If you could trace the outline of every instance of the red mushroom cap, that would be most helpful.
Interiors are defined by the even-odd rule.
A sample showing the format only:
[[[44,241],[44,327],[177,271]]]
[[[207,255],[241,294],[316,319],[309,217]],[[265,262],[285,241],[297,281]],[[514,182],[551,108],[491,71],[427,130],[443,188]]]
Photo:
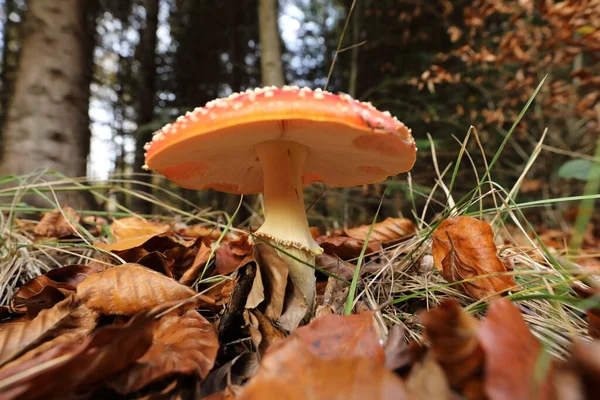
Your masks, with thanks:
[[[155,170],[180,186],[192,189],[211,189],[238,194],[260,193],[263,189],[263,176],[261,166],[253,147],[265,141],[278,140],[294,141],[303,145],[308,149],[302,180],[303,186],[315,182],[323,182],[333,186],[353,186],[380,181],[390,176],[410,170],[415,161],[416,153],[415,143],[409,129],[389,113],[379,111],[370,104],[357,101],[345,94],[333,94],[325,91],[286,86],[282,88],[265,87],[215,100],[182,116],[155,133],[152,141],[146,145],[146,168]]]

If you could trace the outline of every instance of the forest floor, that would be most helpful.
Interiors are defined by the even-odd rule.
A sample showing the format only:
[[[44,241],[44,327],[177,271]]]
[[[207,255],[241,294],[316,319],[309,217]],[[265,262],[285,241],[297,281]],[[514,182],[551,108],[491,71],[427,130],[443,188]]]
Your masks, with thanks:
[[[315,228],[311,232],[324,251],[316,260],[318,294],[315,309],[301,322],[308,306],[288,278],[283,255],[248,232],[234,227],[235,216],[219,212],[186,213],[164,203],[155,204],[171,210],[153,218],[144,218],[122,207],[114,213],[76,211],[66,206],[39,214],[41,218],[18,218],[17,213],[39,211],[20,203],[25,187],[20,187],[12,204],[3,209],[0,281],[0,398],[122,398],[299,399],[538,398],[569,399],[594,397],[600,381],[600,238],[589,232],[582,258],[572,261],[563,249],[570,232],[551,230],[539,232],[524,219],[520,206],[499,200],[496,208],[468,213],[474,203],[459,201],[427,224],[423,219],[389,218],[368,225],[322,233]],[[27,188],[58,206],[52,199],[60,182],[29,184]]]

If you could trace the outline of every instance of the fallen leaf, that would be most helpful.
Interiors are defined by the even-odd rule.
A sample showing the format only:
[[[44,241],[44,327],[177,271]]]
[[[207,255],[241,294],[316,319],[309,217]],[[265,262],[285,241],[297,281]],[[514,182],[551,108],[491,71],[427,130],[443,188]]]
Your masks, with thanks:
[[[571,349],[571,357],[567,364],[569,371],[575,371],[581,382],[581,388],[585,394],[585,399],[595,399],[600,391],[600,341],[588,342],[579,339],[575,339]]]
[[[505,265],[497,256],[497,251],[491,226],[486,222],[469,217],[457,217],[445,220],[433,231],[433,242],[432,251],[435,265],[447,281],[451,283],[468,279],[472,279],[467,282],[461,283],[460,286],[465,292],[478,299],[495,297],[508,290],[515,289],[516,284],[512,276],[493,276],[477,278],[482,275],[507,272]]]
[[[250,336],[255,347],[261,356],[262,356],[269,347],[286,336],[282,331],[275,327],[272,321],[258,310],[254,309],[255,310],[246,310],[244,313],[244,318],[248,326],[250,332]]]
[[[385,357],[379,334],[376,327],[376,321],[374,317],[374,312],[365,312],[363,313],[344,316],[336,315],[326,315],[313,321],[309,324],[294,331],[290,336],[297,337],[307,345],[307,349],[322,358],[353,357],[364,357],[383,365]]]
[[[209,239],[216,240],[220,237],[221,231],[213,226],[209,226],[196,224],[196,225],[187,226],[179,227],[175,230],[177,234],[183,237],[190,238],[201,238],[208,237]]]
[[[79,215],[71,207],[65,206],[60,210],[56,209],[45,214],[44,215],[37,226],[35,227],[34,232],[36,235],[48,237],[61,238],[74,235],[77,229],[77,225],[80,219]]]
[[[173,267],[175,263],[175,260],[166,256],[159,252],[154,251],[145,255],[139,259],[136,263],[144,266],[150,269],[160,273],[170,278],[174,277],[173,271]]]
[[[0,370],[0,398],[42,399],[55,398],[70,398],[74,393],[84,390],[132,364],[148,350],[152,343],[152,335],[155,313],[146,313],[135,316],[125,325],[102,327],[80,343],[61,344],[25,362]]]
[[[509,399],[550,399],[552,388],[549,378],[550,362],[544,363],[544,358],[549,357],[544,351],[541,344],[533,335],[524,321],[518,308],[507,299],[500,299],[491,303],[486,317],[479,326],[478,337],[485,354],[485,382],[486,392],[490,400]]]
[[[207,396],[225,391],[232,386],[237,387],[243,385],[248,380],[256,374],[259,365],[258,354],[255,352],[246,352],[237,356],[233,359],[222,366],[210,372],[210,373],[203,382],[200,395],[203,399]]]
[[[0,325],[0,364],[6,363],[26,349],[30,345],[55,326],[64,318],[76,309],[81,301],[74,297],[70,297],[58,303],[55,307],[46,310],[42,310],[34,320],[18,322],[11,322]]]
[[[77,294],[90,309],[97,310],[103,314],[132,315],[173,300],[185,300],[197,295],[196,291],[172,279],[138,264],[124,264],[90,276],[78,285]],[[201,294],[195,301],[186,305],[190,308],[197,306],[199,302],[214,303],[211,299]]]
[[[428,354],[420,361],[414,364],[406,381],[406,385],[411,398],[417,399],[438,400],[446,400],[452,398],[452,394],[447,381],[443,370],[438,364],[432,354]],[[474,400],[470,397],[466,397],[470,400]]]
[[[429,311],[420,313],[419,318],[425,329],[425,339],[431,343],[431,352],[445,373],[451,387],[464,394],[470,399],[485,399],[483,368],[484,364],[484,354],[477,335],[478,321],[464,311],[456,300],[451,299],[445,301],[435,308]]]
[[[236,399],[241,400],[250,400],[259,399],[264,400],[277,399],[296,400],[313,399],[348,400],[363,399],[376,400],[391,399],[400,400],[410,398],[402,381],[379,362],[365,357],[322,358],[317,355],[297,335],[279,342],[270,348],[263,360],[256,375],[248,384]]]
[[[286,263],[273,247],[264,243],[256,243],[255,258],[257,260],[264,289],[265,302],[263,310],[265,316],[275,322],[282,314],[288,281],[288,268]]]
[[[127,394],[138,390],[151,383],[172,375],[178,374],[183,375],[195,374],[202,378],[206,377],[214,364],[219,346],[216,333],[212,325],[203,317],[194,310],[189,310],[181,315],[177,313],[162,317],[157,323],[154,333],[153,343],[146,353],[129,368],[110,381],[109,386],[115,389],[119,394]]]
[[[21,313],[26,313],[29,319],[35,318],[42,310],[51,308],[56,304],[66,298],[70,292],[74,290],[71,285],[57,283],[43,275],[28,282],[19,288],[11,301],[11,308],[15,311]]]
[[[215,253],[215,274],[227,275],[239,268],[242,264],[245,258],[252,252],[254,246],[248,239],[248,234],[243,234],[243,235],[231,237],[227,236],[220,244]]]
[[[364,245],[364,241],[348,237],[342,236],[330,237],[332,236],[322,236],[316,239],[316,241],[323,249],[325,253],[338,256],[343,260],[347,260],[355,258],[359,256]],[[373,241],[369,241],[366,251],[366,254],[381,252],[382,248],[381,243]]]
[[[118,251],[131,249],[143,244],[153,237],[166,233],[170,229],[170,225],[153,223],[142,218],[136,217],[129,217],[116,220],[111,224],[110,231],[114,239],[113,243],[109,244],[101,243],[96,243],[95,245],[110,251]]]
[[[199,277],[206,266],[208,261],[214,256],[211,248],[202,241],[191,265],[183,274],[179,280],[179,282],[187,286],[192,286],[196,281]]]
[[[75,298],[74,303],[74,309],[51,326],[32,342],[19,352],[20,356],[4,366],[8,368],[15,364],[24,362],[36,357],[40,354],[58,345],[69,343],[76,343],[82,341],[96,326],[99,314],[83,305],[80,300]],[[57,305],[52,310],[61,306]],[[69,300],[75,296],[72,296]]]
[[[288,279],[284,302],[284,307],[280,317],[276,320],[277,325],[287,332],[291,332],[295,330],[304,319],[309,311],[309,307],[303,294],[299,288],[289,279]]]
[[[369,240],[370,241],[386,243],[402,240],[415,235],[417,230],[415,224],[407,218],[392,218],[390,217],[381,222],[374,224]],[[345,229],[335,234],[344,235],[358,240],[365,241],[371,228],[371,225],[365,225],[355,228]]]

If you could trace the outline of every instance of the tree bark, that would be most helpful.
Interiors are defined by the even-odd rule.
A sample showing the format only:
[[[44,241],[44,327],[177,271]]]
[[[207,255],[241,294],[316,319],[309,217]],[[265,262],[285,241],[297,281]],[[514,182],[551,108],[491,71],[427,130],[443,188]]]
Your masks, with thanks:
[[[0,175],[11,174],[22,174],[43,168],[59,171],[69,176],[85,176],[90,137],[88,112],[89,100],[89,73],[85,70],[91,63],[86,59],[90,53],[85,46],[89,45],[86,25],[88,8],[85,0],[30,0],[23,24],[24,32],[19,66],[17,72],[13,98],[9,107],[7,120],[4,129],[4,146],[0,163]]]
[[[3,38],[2,63],[0,74],[0,131],[1,131],[7,116],[8,105],[12,96],[14,89],[14,83],[19,54],[19,49],[17,45],[20,41],[20,33],[19,24],[10,20],[10,15],[14,12],[20,12],[15,5],[14,0],[6,0],[4,4],[4,11],[6,18],[3,28]]]
[[[259,29],[261,48],[261,66],[262,82],[263,86],[270,85],[281,87],[285,82],[281,59],[281,45],[278,27],[278,0],[259,0]]]
[[[141,169],[145,162],[145,151],[143,148],[144,144],[151,141],[152,137],[152,133],[150,129],[144,127],[151,123],[154,117],[154,110],[156,102],[156,54],[159,0],[145,0],[144,5],[146,13],[146,18],[145,25],[141,34],[141,39],[139,45],[139,53],[140,69],[139,74],[137,122],[138,127],[142,127],[136,136],[136,146],[134,171],[139,173],[146,172]],[[133,197],[133,209],[141,212],[147,214],[151,213],[153,204],[137,197]],[[137,175],[134,179],[147,183],[151,183],[151,174],[145,174],[143,175]],[[151,191],[150,187],[139,187],[144,191]]]
[[[357,94],[357,88],[359,69],[359,57],[360,47],[356,45],[360,42],[361,38],[362,24],[364,8],[363,0],[356,0],[355,9],[352,18],[352,40],[351,45],[356,46],[351,49],[351,60],[348,92],[351,96],[356,98]]]

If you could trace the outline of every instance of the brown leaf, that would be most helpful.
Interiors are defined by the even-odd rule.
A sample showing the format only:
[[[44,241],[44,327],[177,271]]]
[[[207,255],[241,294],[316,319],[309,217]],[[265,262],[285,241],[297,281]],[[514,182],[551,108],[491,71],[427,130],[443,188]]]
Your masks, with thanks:
[[[417,230],[415,224],[407,218],[388,218],[383,221],[375,224],[369,239],[371,241],[386,243],[405,239],[414,235]],[[359,227],[342,230],[343,234],[354,239],[365,241],[371,228],[371,225],[364,225]]]
[[[244,314],[244,318],[250,332],[250,336],[254,345],[258,350],[260,355],[262,356],[268,348],[276,342],[286,337],[285,334],[280,330],[274,326],[273,322],[269,318],[262,314],[259,310],[254,309],[252,310],[245,310]]]
[[[80,219],[79,215],[71,207],[65,206],[60,210],[56,209],[51,212],[45,214],[38,225],[37,225],[34,230],[35,235],[60,238],[74,235],[76,233],[77,225]]]
[[[215,330],[209,322],[194,310],[190,310],[181,315],[177,313],[167,315],[159,320],[155,329],[153,343],[147,352],[132,366],[110,381],[109,385],[121,394],[126,394],[136,391],[149,384],[171,375],[179,374],[183,375],[196,374],[203,379],[213,367],[219,346]]]
[[[440,400],[452,399],[452,394],[447,381],[443,370],[438,364],[432,355],[428,354],[424,358],[413,366],[407,379],[406,384],[411,397],[415,399]],[[470,400],[474,400],[470,397],[466,397]]]
[[[323,358],[316,355],[300,338],[294,336],[281,341],[269,349],[256,375],[244,389],[237,399],[242,400],[260,399],[264,400],[277,399],[296,400],[313,399],[348,400],[363,399],[376,400],[391,399],[400,400],[409,398],[402,381],[379,362],[365,357]]]
[[[483,378],[484,354],[477,335],[478,321],[463,310],[455,299],[444,301],[441,305],[429,311],[418,314],[425,329],[425,339],[431,343],[431,352],[444,371],[451,387],[465,394],[470,399],[485,399],[485,395]]]
[[[343,236],[329,237],[331,236],[320,236],[316,241],[323,249],[325,253],[337,256],[344,260],[347,260],[355,258],[359,256],[362,250],[365,241]],[[375,253],[383,250],[380,242],[369,241],[366,251],[366,254]]]
[[[227,275],[239,268],[244,260],[252,251],[254,246],[248,239],[248,234],[243,234],[238,237],[234,236],[233,237],[227,236],[224,238],[215,252],[215,274]]]
[[[463,290],[475,298],[480,299],[491,297],[497,297],[500,293],[517,287],[514,279],[510,276],[493,276],[482,278],[476,277],[489,274],[507,272],[506,267],[498,257],[491,226],[486,222],[469,217],[458,217],[444,220],[433,233],[433,244],[432,251],[435,265],[446,280],[451,283],[467,279],[476,278],[459,285]]]
[[[3,364],[16,356],[54,327],[63,319],[72,312],[79,306],[80,301],[74,297],[70,297],[58,303],[55,307],[40,312],[35,319],[29,321],[15,322],[11,322],[0,325],[0,364]]]
[[[29,319],[35,318],[41,310],[52,308],[57,303],[65,299],[70,292],[74,290],[71,285],[60,284],[55,282],[43,275],[24,284],[16,293],[11,301],[13,310],[22,313],[26,312]]]
[[[81,342],[96,326],[98,317],[98,313],[88,308],[72,295],[78,305],[69,313],[59,320],[21,351],[19,353],[23,355],[9,363],[4,367],[8,368],[13,365],[24,362],[36,357],[40,354],[60,344]],[[61,305],[56,305],[53,310]]]
[[[155,320],[153,313],[146,313],[135,316],[125,325],[103,327],[80,343],[61,344],[25,362],[0,370],[0,398],[52,399],[69,398],[73,393],[87,389],[133,363],[149,349],[152,343],[152,332]]]
[[[96,246],[112,251],[132,249],[143,244],[153,237],[166,233],[170,229],[170,225],[164,224],[153,223],[142,218],[136,217],[128,217],[120,219],[114,221],[111,225],[110,231],[114,239],[113,243],[109,244],[101,243],[96,243]]]
[[[221,231],[213,226],[208,226],[196,224],[197,225],[185,226],[176,228],[176,233],[181,236],[187,238],[201,238],[208,237],[209,239],[216,240],[220,237]]]
[[[600,341],[588,342],[578,339],[573,341],[571,358],[567,364],[569,371],[573,371],[578,375],[581,382],[581,386],[585,394],[585,399],[595,399],[600,391]]]
[[[540,362],[541,357],[549,357],[544,352],[542,346],[529,330],[521,315],[520,310],[507,299],[500,299],[491,303],[486,317],[481,324],[478,333],[478,337],[485,354],[485,383],[487,395],[490,400],[506,399],[541,399],[550,398],[552,387],[547,375],[549,371],[539,370],[545,364]]]
[[[96,310],[104,314],[131,315],[144,311],[173,300],[186,300],[197,294],[194,290],[175,281],[161,274],[137,264],[124,264],[90,276],[77,287],[77,294],[89,308]],[[211,303],[215,303],[206,296],[200,296],[199,300]],[[187,306],[192,307],[197,305],[194,301]]]
[[[265,302],[264,307],[264,315],[275,322],[282,314],[288,281],[288,268],[286,263],[273,247],[264,243],[256,243],[255,257],[257,260],[264,289]]]
[[[179,280],[179,282],[187,286],[192,286],[200,276],[211,256],[214,257],[212,249],[203,242],[202,242],[198,251],[193,261],[191,266],[185,271]]]
[[[379,339],[379,335],[375,323],[374,312],[367,312],[345,316],[335,315],[327,315],[314,320],[309,324],[294,331],[291,336],[297,337],[308,346],[310,351],[322,358],[351,357],[364,357],[383,365],[385,358],[384,351]]]

